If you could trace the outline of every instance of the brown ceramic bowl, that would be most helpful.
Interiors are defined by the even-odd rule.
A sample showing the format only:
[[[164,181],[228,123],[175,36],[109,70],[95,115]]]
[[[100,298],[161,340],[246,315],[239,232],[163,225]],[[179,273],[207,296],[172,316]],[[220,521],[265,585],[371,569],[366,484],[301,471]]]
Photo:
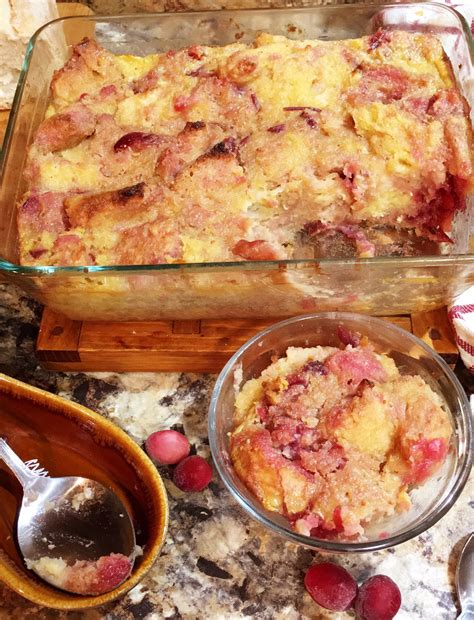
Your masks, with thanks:
[[[101,416],[81,406],[0,374],[0,433],[8,438],[10,444],[23,460],[37,458],[51,476],[82,476],[97,480],[115,491],[129,509],[136,531],[137,544],[143,548],[143,555],[137,558],[131,576],[115,590],[101,596],[82,596],[66,593],[47,584],[26,568],[16,545],[16,516],[22,495],[22,488],[3,463],[0,464],[0,580],[19,594],[40,606],[68,610],[84,609],[105,604],[124,594],[138,583],[151,567],[163,544],[168,522],[168,503],[164,485],[155,467],[143,451],[123,431]]]

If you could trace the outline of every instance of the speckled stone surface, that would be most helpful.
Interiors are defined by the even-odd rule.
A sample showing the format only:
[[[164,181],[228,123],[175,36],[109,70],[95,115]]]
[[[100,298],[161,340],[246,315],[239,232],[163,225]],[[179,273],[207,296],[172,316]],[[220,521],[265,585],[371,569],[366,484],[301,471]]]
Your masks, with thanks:
[[[318,6],[335,4],[350,5],[364,2],[365,4],[402,3],[416,0],[381,0],[81,0],[82,3],[87,5],[98,14],[106,15],[119,14],[127,14],[135,12],[172,12],[190,10],[212,10],[249,8]],[[472,0],[436,0],[440,3],[444,3],[463,13],[469,24],[473,23]],[[77,0],[59,0],[65,2],[77,2]]]
[[[248,8],[316,6],[335,4],[355,4],[361,0],[82,0],[82,3],[87,5],[97,13],[102,15],[123,14],[138,12],[152,13],[159,12],[173,12],[191,10],[211,10]],[[379,3],[382,0],[368,0],[368,2]],[[69,2],[78,0],[64,0]]]
[[[263,620],[347,619],[354,616],[349,613],[330,613],[317,606],[303,590],[303,575],[308,566],[322,557],[268,533],[239,509],[216,475],[208,489],[201,493],[183,494],[170,482],[168,468],[161,468],[170,500],[171,515],[169,532],[161,555],[147,577],[124,598],[104,608],[81,613],[61,613],[36,607],[5,588],[0,587],[0,618],[26,620],[41,618],[132,620],[156,620],[160,619],[207,620],[257,618]],[[183,430],[191,441],[193,451],[209,458],[207,434],[207,412],[214,376],[173,373],[71,374],[47,372],[37,366],[34,348],[41,308],[12,285],[0,284],[0,371],[36,386],[83,404],[109,418],[124,429],[140,444],[151,431],[172,427]],[[360,580],[376,573],[388,574],[399,584],[404,600],[396,620],[452,620],[457,613],[454,595],[454,571],[460,548],[474,521],[473,478],[450,512],[427,533],[394,549],[371,554],[332,558],[348,568]]]

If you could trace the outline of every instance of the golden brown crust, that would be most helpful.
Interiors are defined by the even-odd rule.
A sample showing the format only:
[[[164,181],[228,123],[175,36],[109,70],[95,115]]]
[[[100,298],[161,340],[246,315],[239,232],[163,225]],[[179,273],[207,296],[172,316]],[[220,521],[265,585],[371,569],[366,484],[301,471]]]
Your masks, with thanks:
[[[85,228],[96,225],[101,222],[111,226],[119,225],[121,221],[128,221],[138,214],[143,210],[145,193],[145,183],[140,183],[133,186],[110,192],[89,195],[79,195],[67,198],[64,202],[65,212],[67,216],[70,228]]]
[[[164,183],[172,183],[175,177],[182,171],[210,149],[225,136],[225,132],[221,126],[215,123],[206,123],[202,121],[187,122],[184,128],[176,138],[171,146],[167,148],[158,160],[155,170],[156,174],[163,179]]]
[[[72,148],[93,134],[95,130],[96,122],[95,116],[88,108],[81,104],[76,104],[48,118],[42,123],[35,136],[35,142],[43,152],[48,153]]]
[[[92,39],[86,38],[74,46],[71,58],[62,68],[54,72],[51,84],[51,92],[54,99],[66,101],[71,103],[78,100],[84,94],[94,92],[107,83],[112,83],[120,79],[120,73],[114,65],[113,56]]]

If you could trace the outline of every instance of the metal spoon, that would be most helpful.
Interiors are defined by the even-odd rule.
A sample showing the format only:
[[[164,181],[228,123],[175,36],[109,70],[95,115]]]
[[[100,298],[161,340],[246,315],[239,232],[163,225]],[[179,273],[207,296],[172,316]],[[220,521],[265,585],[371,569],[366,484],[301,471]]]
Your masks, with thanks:
[[[461,614],[458,616],[458,620],[474,620],[474,533],[471,533],[462,550],[458,561],[455,578],[456,582],[456,588],[458,597],[461,607]]]
[[[18,543],[28,568],[53,585],[69,592],[90,595],[102,594],[115,588],[127,578],[133,566],[136,546],[134,529],[129,513],[117,495],[96,481],[80,477],[49,477],[36,460],[28,462],[28,467],[9,446],[5,440],[0,437],[0,457],[13,472],[23,487],[24,495],[18,516],[17,533]]]

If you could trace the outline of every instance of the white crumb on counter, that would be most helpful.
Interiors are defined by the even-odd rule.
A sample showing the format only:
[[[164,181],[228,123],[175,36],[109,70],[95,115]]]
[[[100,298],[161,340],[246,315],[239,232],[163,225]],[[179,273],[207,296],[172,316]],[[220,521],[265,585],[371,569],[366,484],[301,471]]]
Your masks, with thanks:
[[[137,377],[127,373],[121,379],[124,391],[117,395],[110,395],[103,401],[103,408],[109,417],[118,424],[138,442],[143,442],[152,432],[170,427],[181,422],[181,413],[186,404],[183,399],[179,403],[177,409],[158,404],[163,398],[175,392],[178,388],[180,373],[163,374],[159,377],[152,373],[137,373]]]
[[[301,620],[301,615],[298,610],[297,610],[292,606],[286,606],[278,612],[276,614],[274,617],[274,620]],[[333,615],[331,615],[331,619],[338,620],[342,615],[340,616],[336,613],[333,612]],[[322,616],[320,620],[323,620]]]
[[[233,555],[242,546],[247,542],[248,536],[244,526],[236,520],[226,516],[206,521],[200,527],[196,527],[193,536],[196,542],[196,548],[197,554],[213,561],[219,564]]]
[[[143,583],[138,583],[134,588],[129,591],[128,596],[132,604],[139,604],[143,599],[147,592],[147,590]]]

